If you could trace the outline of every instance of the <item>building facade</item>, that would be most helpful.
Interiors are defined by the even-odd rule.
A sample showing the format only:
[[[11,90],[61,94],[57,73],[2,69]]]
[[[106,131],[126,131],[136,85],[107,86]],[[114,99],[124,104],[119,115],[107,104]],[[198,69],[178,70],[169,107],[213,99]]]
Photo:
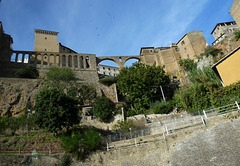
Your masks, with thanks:
[[[112,76],[116,77],[119,73],[119,69],[120,68],[111,66],[103,65],[98,65],[97,68],[98,74],[108,76]]]
[[[60,32],[49,31],[45,30],[35,29],[35,38],[34,47],[34,51],[45,52],[51,52],[68,53],[78,53],[73,50],[63,45],[59,42],[58,41],[58,33]]]
[[[178,47],[180,55],[180,59],[195,59],[195,55],[199,55],[203,53],[204,53],[205,49],[208,45],[204,36],[202,32],[203,31],[191,31],[183,36],[176,44],[177,48]]]
[[[234,0],[234,1],[231,7],[230,12],[230,13],[238,26],[240,27],[240,0]]]
[[[232,36],[234,32],[240,30],[238,26],[235,21],[231,21],[233,22],[225,22],[216,24],[216,25],[212,31],[211,33],[215,39],[215,40],[212,44],[212,45],[216,45],[217,44],[229,36]]]

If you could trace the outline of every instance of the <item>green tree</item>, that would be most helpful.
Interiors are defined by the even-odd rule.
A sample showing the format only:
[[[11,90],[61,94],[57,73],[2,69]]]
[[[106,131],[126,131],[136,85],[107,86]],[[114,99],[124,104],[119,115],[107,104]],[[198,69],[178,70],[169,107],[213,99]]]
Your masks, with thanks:
[[[19,70],[15,73],[15,77],[20,78],[37,78],[39,75],[39,73],[36,67],[31,65],[27,65],[27,66]]]
[[[72,83],[67,89],[67,93],[68,95],[73,97],[79,101],[77,102],[81,105],[93,105],[96,99],[97,95],[96,90],[92,85],[79,83]]]
[[[166,85],[170,84],[170,79],[168,75],[167,75],[162,67],[153,65],[154,66],[150,66],[142,63],[134,63],[131,67],[127,67],[122,69],[117,77],[117,86],[120,93],[126,97],[126,98],[136,110],[143,110],[149,108],[151,102],[160,99],[159,94],[161,94],[159,86],[162,85]]]
[[[35,122],[38,126],[56,134],[61,130],[62,130],[62,127],[66,127],[67,129],[73,125],[74,124],[79,122],[78,114],[79,108],[78,109],[76,100],[71,97],[68,96],[64,93],[63,92],[53,88],[54,89],[48,89],[44,88],[46,89],[42,89],[36,97],[36,103],[34,107],[35,111],[36,111],[34,115],[35,117]]]
[[[101,97],[97,98],[93,107],[93,115],[95,115],[103,122],[108,122],[111,118],[113,115],[115,111],[116,110],[115,105],[109,98],[105,97]]]

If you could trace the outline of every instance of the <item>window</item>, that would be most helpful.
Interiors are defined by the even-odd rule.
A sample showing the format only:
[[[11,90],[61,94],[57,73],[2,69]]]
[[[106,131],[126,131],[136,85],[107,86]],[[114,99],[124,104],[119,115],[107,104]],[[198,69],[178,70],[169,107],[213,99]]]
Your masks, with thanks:
[[[186,43],[183,41],[180,43],[183,45]]]
[[[105,72],[102,73],[105,75]]]
[[[115,71],[116,71],[116,69],[112,69]]]
[[[45,37],[45,40],[47,40],[47,37]]]
[[[47,49],[44,50],[47,51]]]
[[[191,56],[187,55],[188,58],[191,58],[189,57]]]
[[[116,77],[116,74],[114,74],[114,77]]]
[[[150,50],[149,51],[152,55],[152,50]]]
[[[105,67],[102,68],[105,70]]]
[[[112,69],[108,68],[109,71]]]
[[[185,49],[186,52],[187,50],[187,48],[183,48]]]

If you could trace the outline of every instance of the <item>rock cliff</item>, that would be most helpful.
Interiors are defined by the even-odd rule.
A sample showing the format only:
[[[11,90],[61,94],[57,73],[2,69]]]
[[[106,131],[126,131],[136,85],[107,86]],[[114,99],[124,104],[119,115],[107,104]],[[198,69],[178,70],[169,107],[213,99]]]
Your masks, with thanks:
[[[25,109],[26,110],[30,108],[31,109],[34,104],[35,100],[35,96],[38,92],[40,89],[42,85],[42,80],[34,79],[28,79],[4,78],[0,78],[0,115],[3,116],[17,116],[23,113]]]

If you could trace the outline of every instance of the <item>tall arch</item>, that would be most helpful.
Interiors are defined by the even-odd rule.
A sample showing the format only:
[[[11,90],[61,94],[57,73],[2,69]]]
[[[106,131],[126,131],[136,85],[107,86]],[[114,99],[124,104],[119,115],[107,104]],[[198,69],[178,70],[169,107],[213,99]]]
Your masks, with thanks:
[[[136,62],[140,62],[140,58],[134,57],[130,57],[126,59],[124,65],[124,67],[128,67],[133,65],[132,64]]]

